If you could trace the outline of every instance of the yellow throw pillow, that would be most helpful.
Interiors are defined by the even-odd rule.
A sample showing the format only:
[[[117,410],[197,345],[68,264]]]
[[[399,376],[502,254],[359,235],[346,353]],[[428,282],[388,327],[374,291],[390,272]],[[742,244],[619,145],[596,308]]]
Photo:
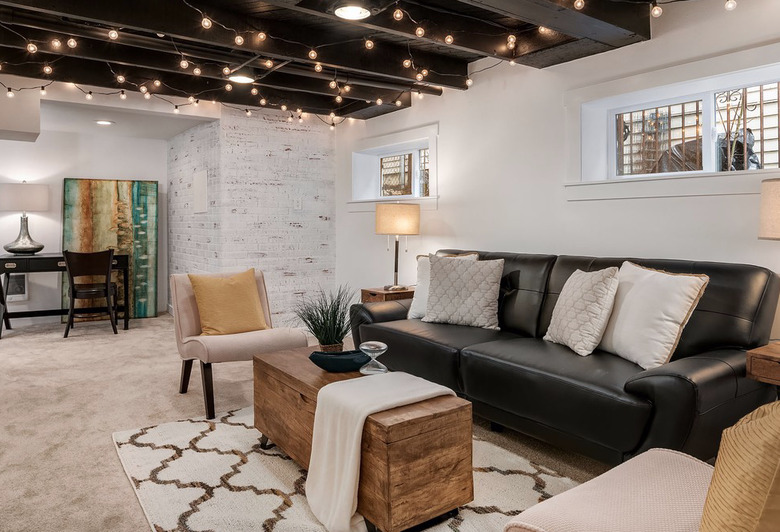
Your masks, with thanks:
[[[188,275],[194,291],[201,323],[202,335],[220,335],[231,334],[268,329],[265,319],[255,277],[255,270],[251,269],[229,277],[219,277],[208,275]]]
[[[780,530],[780,402],[775,402],[760,407],[723,432],[723,437],[703,512],[700,532],[775,532]]]

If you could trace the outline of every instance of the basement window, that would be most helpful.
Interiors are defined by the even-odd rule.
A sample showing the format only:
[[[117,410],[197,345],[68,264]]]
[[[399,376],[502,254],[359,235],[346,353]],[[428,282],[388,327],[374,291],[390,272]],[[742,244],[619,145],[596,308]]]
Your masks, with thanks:
[[[352,202],[370,202],[436,198],[436,142],[438,131],[438,126],[427,126],[421,128],[364,140],[357,143],[357,150],[352,153]]]

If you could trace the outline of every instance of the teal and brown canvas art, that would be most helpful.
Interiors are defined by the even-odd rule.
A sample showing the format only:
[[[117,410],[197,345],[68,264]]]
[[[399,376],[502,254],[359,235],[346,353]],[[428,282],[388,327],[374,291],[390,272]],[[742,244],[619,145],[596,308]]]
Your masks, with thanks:
[[[92,252],[113,248],[115,255],[129,254],[129,294],[124,294],[121,279],[116,279],[120,293],[119,300],[128,302],[131,318],[155,317],[157,313],[158,207],[158,183],[152,181],[82,179],[64,179],[63,222],[63,250],[82,252]],[[63,301],[67,304],[67,279],[63,283]]]

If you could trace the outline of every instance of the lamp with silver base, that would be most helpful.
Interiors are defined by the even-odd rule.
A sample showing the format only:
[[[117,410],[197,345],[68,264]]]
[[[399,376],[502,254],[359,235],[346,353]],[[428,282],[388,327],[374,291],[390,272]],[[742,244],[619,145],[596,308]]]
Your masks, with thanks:
[[[45,211],[49,210],[49,189],[48,185],[27,184],[27,182],[13,184],[7,183],[0,184],[0,211],[22,211],[19,234],[14,241],[2,247],[10,253],[21,255],[31,255],[41,251],[45,246],[34,240],[29,233],[27,212]]]
[[[420,204],[390,203],[377,203],[376,208],[376,219],[375,234],[382,235],[395,236],[394,271],[394,280],[392,285],[384,286],[385,290],[395,291],[406,290],[407,287],[398,285],[399,236],[419,235],[420,221]]]

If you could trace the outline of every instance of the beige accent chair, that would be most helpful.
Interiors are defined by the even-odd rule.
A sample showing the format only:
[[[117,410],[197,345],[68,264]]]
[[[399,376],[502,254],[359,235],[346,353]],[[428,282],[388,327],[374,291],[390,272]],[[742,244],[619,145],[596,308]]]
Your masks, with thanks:
[[[186,393],[194,360],[200,360],[206,414],[208,419],[215,418],[212,371],[211,365],[215,363],[239,361],[251,361],[254,355],[261,353],[307,346],[307,336],[302,330],[290,328],[274,328],[237,334],[213,336],[201,336],[200,318],[193,289],[187,274],[175,274],[170,277],[171,298],[174,316],[175,332],[178,350],[183,360],[179,393]],[[258,291],[267,325],[272,328],[271,316],[263,274],[260,270],[255,270]],[[236,274],[232,272],[211,274],[215,277],[225,277]]]

